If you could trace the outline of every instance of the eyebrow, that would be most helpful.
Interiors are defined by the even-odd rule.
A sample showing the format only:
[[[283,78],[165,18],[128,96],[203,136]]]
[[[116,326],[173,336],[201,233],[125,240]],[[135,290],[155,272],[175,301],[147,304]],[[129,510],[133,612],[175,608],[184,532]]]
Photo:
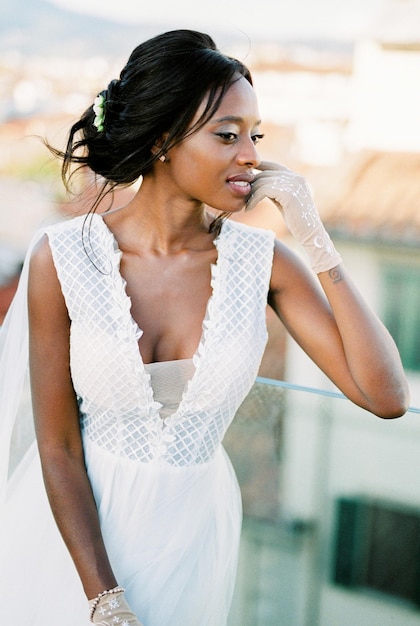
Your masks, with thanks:
[[[245,120],[241,117],[233,116],[226,116],[213,120],[217,123],[225,122],[227,121],[239,123],[243,123],[244,121]],[[259,125],[261,124],[261,120],[257,120],[254,125]]]

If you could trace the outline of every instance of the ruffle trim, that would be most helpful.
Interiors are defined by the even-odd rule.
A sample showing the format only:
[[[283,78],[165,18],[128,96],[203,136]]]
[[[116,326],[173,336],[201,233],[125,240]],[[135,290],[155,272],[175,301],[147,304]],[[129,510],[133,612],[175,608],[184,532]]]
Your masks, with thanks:
[[[212,338],[216,336],[216,327],[218,323],[218,310],[223,271],[225,264],[234,249],[234,232],[230,229],[228,224],[224,223],[221,231],[214,241],[217,252],[217,262],[211,265],[211,277],[210,281],[211,291],[202,325],[202,333],[200,341],[193,358],[193,363],[196,369],[193,376],[186,386],[182,399],[176,412],[165,420],[166,424],[171,426],[186,418],[191,420],[191,413],[200,412],[201,405],[214,398],[214,391],[208,383],[208,378],[204,373],[205,364],[212,361],[204,358],[212,348]]]
[[[151,378],[145,369],[138,346],[138,342],[143,332],[131,315],[132,301],[127,292],[127,283],[121,273],[121,263],[122,253],[114,236],[100,215],[97,215],[102,225],[105,238],[104,245],[112,261],[112,281],[115,304],[112,312],[119,329],[119,336],[126,348],[127,359],[138,376],[139,383],[141,387],[142,396],[146,402],[147,407],[144,413],[144,417],[155,419],[157,424],[161,427],[161,419],[159,415],[162,404],[154,400]]]
[[[185,413],[190,413],[194,406],[198,407],[197,400],[212,396],[212,391],[208,384],[207,377],[200,374],[203,366],[204,357],[211,348],[211,342],[212,332],[217,323],[217,306],[221,273],[225,262],[234,253],[235,247],[234,240],[235,231],[231,230],[228,224],[224,224],[221,233],[215,238],[214,243],[218,254],[216,263],[211,264],[211,274],[210,283],[211,291],[202,325],[202,332],[199,344],[193,357],[193,362],[195,370],[193,375],[186,385],[177,410],[171,415],[162,420],[159,412],[162,407],[161,403],[155,401],[150,377],[145,368],[138,347],[138,342],[143,332],[131,315],[131,299],[126,290],[126,282],[121,273],[120,268],[122,253],[112,232],[107,226],[100,214],[96,215],[102,226],[105,235],[104,246],[112,260],[112,273],[118,325],[121,330],[121,338],[127,347],[127,358],[138,373],[142,391],[142,396],[147,403],[146,416],[154,420],[155,432],[154,443],[162,454],[163,441],[170,437],[168,430],[184,418]]]

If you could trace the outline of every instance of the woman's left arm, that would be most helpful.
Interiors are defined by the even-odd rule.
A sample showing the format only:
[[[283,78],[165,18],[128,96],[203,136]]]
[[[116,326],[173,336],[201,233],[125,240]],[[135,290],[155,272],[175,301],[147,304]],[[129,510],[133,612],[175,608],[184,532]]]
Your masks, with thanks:
[[[366,303],[346,272],[341,259],[323,226],[306,182],[303,178],[288,169],[273,163],[262,163],[259,168],[261,172],[253,184],[253,192],[248,201],[248,209],[252,207],[264,197],[270,198],[280,209],[287,225],[296,239],[307,251],[314,273],[318,275],[318,286],[314,276],[293,253],[277,241],[274,257],[269,302],[292,336],[314,361],[350,400],[380,417],[389,418],[402,416],[408,408],[409,395],[408,386],[398,351],[392,338],[382,323]]]
[[[409,395],[408,387],[398,351],[392,338],[382,323],[365,302],[341,264],[317,275],[324,294],[320,289],[311,273],[291,251],[277,242],[274,259],[269,302],[291,335],[310,357],[344,394],[356,404],[383,418],[392,418],[402,416],[408,408]]]

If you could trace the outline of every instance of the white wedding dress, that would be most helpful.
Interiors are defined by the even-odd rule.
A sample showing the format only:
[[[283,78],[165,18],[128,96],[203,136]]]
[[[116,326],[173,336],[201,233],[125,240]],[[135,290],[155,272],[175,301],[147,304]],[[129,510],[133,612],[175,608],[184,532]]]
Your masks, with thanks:
[[[145,626],[225,626],[235,580],[241,521],[241,500],[235,474],[221,444],[225,432],[255,379],[267,338],[265,314],[273,251],[273,233],[226,221],[215,243],[218,253],[217,263],[212,266],[212,295],[208,304],[201,340],[193,360],[144,365],[137,344],[142,332],[131,317],[130,304],[119,268],[121,256],[113,236],[100,215],[93,216],[90,226],[83,216],[45,228],[71,320],[71,373],[79,402],[81,427],[87,470],[93,488],[106,547],[119,584],[125,588],[128,603]],[[54,522],[43,487],[38,454],[34,443],[8,482],[0,529],[0,614],[4,623],[13,626],[88,626],[88,606],[76,572]],[[0,421],[1,453],[9,445],[16,406],[9,393],[18,394],[25,370],[20,362],[26,359],[27,341],[21,309],[25,288],[23,284],[4,327],[16,341],[20,356],[12,363],[13,345],[4,340],[5,358],[0,369],[8,379],[0,380]]]

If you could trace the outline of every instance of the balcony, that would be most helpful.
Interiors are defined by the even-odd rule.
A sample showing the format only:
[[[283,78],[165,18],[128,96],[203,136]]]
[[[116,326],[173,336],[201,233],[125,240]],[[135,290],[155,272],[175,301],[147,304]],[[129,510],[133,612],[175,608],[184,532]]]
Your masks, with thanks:
[[[238,578],[229,626],[407,626],[420,626],[420,409],[412,407],[404,417],[396,420],[382,420],[357,407],[338,393],[296,386],[284,382],[259,378],[238,413],[225,439],[225,444],[236,470],[243,494],[244,518]]]

